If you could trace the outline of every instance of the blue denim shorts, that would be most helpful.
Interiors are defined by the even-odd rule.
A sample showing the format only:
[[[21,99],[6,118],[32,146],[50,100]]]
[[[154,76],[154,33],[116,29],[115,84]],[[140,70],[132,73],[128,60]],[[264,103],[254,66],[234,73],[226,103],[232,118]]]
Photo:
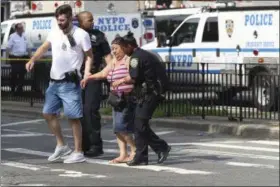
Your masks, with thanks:
[[[135,102],[129,101],[127,105],[123,110],[122,112],[116,111],[117,110],[113,109],[113,127],[114,133],[133,133],[134,131],[134,121],[136,104]]]
[[[60,113],[62,106],[64,111],[64,115],[68,117],[70,119],[77,119],[83,117],[81,90],[80,85],[74,84],[76,83],[64,82],[62,83],[50,82],[49,86],[46,91],[45,102],[43,109],[43,113],[46,114],[56,114],[58,115]]]

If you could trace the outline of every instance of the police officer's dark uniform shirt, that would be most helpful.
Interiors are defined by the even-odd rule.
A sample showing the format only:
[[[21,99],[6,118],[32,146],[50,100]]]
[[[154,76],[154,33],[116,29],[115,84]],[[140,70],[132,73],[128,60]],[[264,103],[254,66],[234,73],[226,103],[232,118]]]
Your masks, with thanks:
[[[152,63],[159,60],[152,55],[152,54],[147,51],[143,50],[144,49],[137,48],[133,53],[131,56],[130,61],[130,71],[129,71],[131,78],[135,80],[135,84],[137,88],[138,87],[141,86],[144,82],[148,85],[152,85],[156,82],[157,78],[156,73],[156,64],[158,63]]]
[[[91,40],[92,49],[94,58],[94,61],[92,65],[91,72],[92,73],[97,73],[103,61],[103,57],[104,57],[111,53],[111,49],[106,38],[104,33],[96,29],[92,29],[92,30],[88,32]],[[82,73],[83,75],[84,73],[84,69],[85,63],[84,63],[81,69]]]

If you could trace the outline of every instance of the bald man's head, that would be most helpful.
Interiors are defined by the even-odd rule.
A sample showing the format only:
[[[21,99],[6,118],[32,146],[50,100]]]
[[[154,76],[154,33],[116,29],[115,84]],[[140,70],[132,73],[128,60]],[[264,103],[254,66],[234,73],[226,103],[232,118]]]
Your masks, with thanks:
[[[87,31],[93,28],[94,24],[94,22],[92,13],[87,11],[84,11],[78,14],[78,19],[80,27]]]

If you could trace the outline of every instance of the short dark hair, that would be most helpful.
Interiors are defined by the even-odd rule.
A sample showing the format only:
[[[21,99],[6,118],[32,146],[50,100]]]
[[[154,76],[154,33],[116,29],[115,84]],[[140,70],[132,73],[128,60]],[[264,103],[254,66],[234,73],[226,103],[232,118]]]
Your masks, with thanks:
[[[72,7],[70,5],[66,4],[59,6],[55,11],[55,15],[56,19],[59,15],[65,14],[68,18],[71,18],[73,14],[72,13]]]
[[[128,35],[123,36],[124,42],[126,45],[130,45],[134,47],[137,47],[138,45],[135,38],[133,33],[129,31],[127,34]]]
[[[21,23],[16,23],[15,25],[15,29],[19,29],[17,28],[21,25],[22,26],[24,25]]]

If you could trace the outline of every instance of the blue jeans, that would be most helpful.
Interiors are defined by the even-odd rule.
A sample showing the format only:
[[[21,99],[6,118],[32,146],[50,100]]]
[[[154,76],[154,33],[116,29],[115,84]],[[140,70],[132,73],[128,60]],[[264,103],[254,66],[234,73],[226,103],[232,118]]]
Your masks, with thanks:
[[[54,114],[58,115],[59,114],[62,107],[63,107],[64,111],[64,115],[68,117],[70,119],[77,119],[82,117],[83,115],[82,105],[81,90],[80,85],[76,85],[75,83],[68,82],[64,82],[60,83],[50,82],[49,86],[46,91],[45,102],[43,109],[43,114]]]

